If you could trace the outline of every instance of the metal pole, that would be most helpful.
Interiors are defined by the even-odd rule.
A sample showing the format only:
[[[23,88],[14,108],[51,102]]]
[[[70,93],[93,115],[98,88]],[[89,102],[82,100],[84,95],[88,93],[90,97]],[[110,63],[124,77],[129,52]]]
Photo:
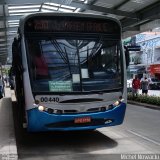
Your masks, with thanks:
[[[2,64],[0,62],[0,67],[2,80],[3,85],[2,88],[3,86],[2,90],[2,94],[5,96],[4,83],[3,73],[2,68]]]
[[[2,79],[3,81],[3,73],[2,68],[2,64],[0,62],[0,67]]]
[[[3,77],[2,66],[0,62],[0,67],[1,75],[2,83],[2,87],[1,92],[2,90],[2,96],[3,94]]]

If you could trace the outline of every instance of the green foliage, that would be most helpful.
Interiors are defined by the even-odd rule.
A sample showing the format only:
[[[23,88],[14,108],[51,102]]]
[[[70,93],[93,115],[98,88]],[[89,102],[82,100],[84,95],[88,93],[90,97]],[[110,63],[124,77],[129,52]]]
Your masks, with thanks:
[[[8,75],[8,72],[9,68],[1,68],[0,71],[0,75],[3,74],[3,76],[6,75]],[[2,73],[1,74],[1,72],[2,72]]]
[[[133,96],[130,92],[128,95],[128,100],[131,100],[136,101],[141,103],[145,103],[149,104],[156,105],[160,106],[160,97],[152,96],[143,95]]]

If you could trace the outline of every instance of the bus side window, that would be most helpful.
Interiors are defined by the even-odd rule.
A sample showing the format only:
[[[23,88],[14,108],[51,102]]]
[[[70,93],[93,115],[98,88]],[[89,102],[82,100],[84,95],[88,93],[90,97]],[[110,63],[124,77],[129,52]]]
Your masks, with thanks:
[[[23,72],[22,61],[21,52],[20,43],[20,39],[14,38],[14,41],[12,45],[12,62],[13,72],[18,72],[19,73]]]
[[[126,62],[126,68],[128,68],[130,62],[129,51],[127,47],[128,46],[124,46],[124,50]]]

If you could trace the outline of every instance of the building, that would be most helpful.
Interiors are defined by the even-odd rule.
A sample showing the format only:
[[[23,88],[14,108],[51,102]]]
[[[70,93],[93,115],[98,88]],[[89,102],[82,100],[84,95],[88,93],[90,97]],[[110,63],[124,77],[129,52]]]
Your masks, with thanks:
[[[158,77],[156,78],[160,79],[160,32],[146,32],[136,35],[136,44],[141,46],[141,50],[139,54],[140,56],[141,66],[143,63],[146,67],[146,72],[150,75],[148,76],[154,77]]]
[[[132,37],[130,37],[124,40],[124,45],[126,45],[130,47],[131,49],[129,53],[130,53],[130,65],[128,69],[128,79],[132,79],[135,74],[138,74],[139,78],[141,78],[144,76],[142,75],[147,73],[149,77],[158,77],[156,78],[160,79],[160,32],[145,32]]]

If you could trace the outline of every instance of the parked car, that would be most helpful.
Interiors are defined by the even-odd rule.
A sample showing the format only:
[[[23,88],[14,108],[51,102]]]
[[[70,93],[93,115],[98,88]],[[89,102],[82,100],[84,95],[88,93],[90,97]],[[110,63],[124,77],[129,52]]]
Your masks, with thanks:
[[[159,80],[156,78],[150,78],[149,87],[150,90],[160,90],[160,80]]]

